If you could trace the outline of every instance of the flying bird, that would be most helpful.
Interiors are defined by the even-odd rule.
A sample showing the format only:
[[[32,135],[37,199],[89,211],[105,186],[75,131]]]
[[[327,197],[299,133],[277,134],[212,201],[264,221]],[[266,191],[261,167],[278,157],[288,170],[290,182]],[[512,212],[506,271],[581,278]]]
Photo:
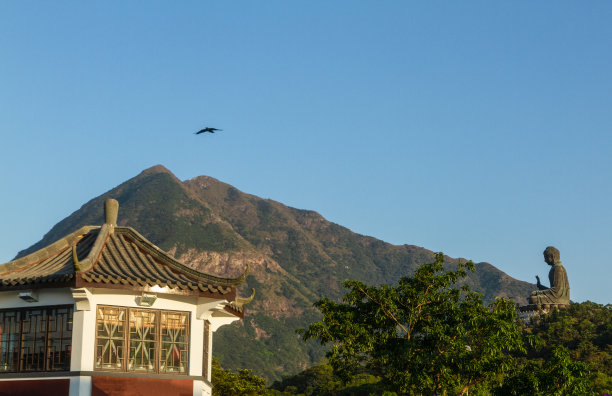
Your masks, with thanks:
[[[194,134],[197,134],[195,135],[207,132],[210,133],[215,133],[215,131],[223,131],[220,129],[215,128],[207,127],[203,129],[202,129]]]

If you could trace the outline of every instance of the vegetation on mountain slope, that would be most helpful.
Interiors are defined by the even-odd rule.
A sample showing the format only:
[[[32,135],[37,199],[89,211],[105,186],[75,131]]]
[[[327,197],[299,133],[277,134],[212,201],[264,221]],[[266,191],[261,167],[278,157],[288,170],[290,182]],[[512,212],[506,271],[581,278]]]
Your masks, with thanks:
[[[541,340],[537,347],[530,349],[526,360],[537,366],[541,371],[547,368],[547,363],[555,360],[555,351],[562,350],[567,350],[567,360],[582,362],[588,364],[592,373],[589,386],[592,394],[612,393],[612,304],[603,305],[586,301],[588,302],[570,304],[569,308],[561,311],[555,311],[534,321],[527,326],[526,331]],[[517,373],[517,379],[524,379],[525,375],[529,376],[529,370]]]
[[[296,327],[303,327],[320,317],[312,304],[323,296],[338,300],[342,295],[341,282],[346,279],[354,279],[375,284],[395,284],[401,277],[413,274],[419,265],[432,260],[435,254],[427,249],[409,245],[392,245],[371,237],[356,234],[341,226],[328,221],[316,212],[291,208],[274,201],[243,193],[231,186],[204,175],[182,182],[161,166],[156,166],[92,200],[52,228],[40,242],[18,254],[23,255],[47,245],[84,225],[98,225],[103,223],[103,201],[113,197],[120,202],[118,224],[131,226],[161,248],[200,270],[224,276],[235,276],[243,272],[248,261],[251,265],[251,273],[240,292],[250,294],[250,286],[257,289],[255,300],[247,307],[245,321],[221,328],[215,335],[214,353],[226,368],[248,367],[269,380],[280,379],[282,374],[297,373],[318,361],[325,351],[315,343],[302,343],[293,332]],[[485,302],[489,302],[499,295],[521,301],[535,286],[513,279],[489,264],[481,263],[465,281],[472,289],[483,293]],[[447,258],[448,268],[455,267],[461,260]]]
[[[217,359],[213,358],[212,365],[213,396],[230,396],[234,395],[255,396],[259,396],[267,394],[266,383],[265,379],[253,374],[252,370],[246,369],[232,370],[222,368]]]

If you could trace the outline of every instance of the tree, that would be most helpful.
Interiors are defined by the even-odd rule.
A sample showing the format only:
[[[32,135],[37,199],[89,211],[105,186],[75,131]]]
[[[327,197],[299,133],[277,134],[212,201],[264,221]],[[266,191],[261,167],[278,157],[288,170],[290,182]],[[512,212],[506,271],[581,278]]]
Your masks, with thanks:
[[[380,378],[367,373],[358,373],[352,376],[349,382],[344,383],[334,375],[331,365],[323,363],[309,368],[297,374],[283,378],[283,380],[275,382],[270,388],[279,391],[278,394],[283,395],[322,396],[362,396],[377,395],[396,396],[396,393],[385,393],[385,389],[380,383]]]
[[[571,360],[569,351],[563,347],[559,347],[553,350],[551,359],[541,364],[535,360],[528,361],[517,374],[506,377],[502,386],[494,390],[494,394],[503,395],[564,396],[593,394],[592,383],[589,374],[590,368],[588,364],[583,362],[575,362]]]
[[[537,337],[540,341],[536,348],[528,348],[528,358],[531,364],[538,367],[543,366],[543,362],[553,361],[558,350],[567,350],[570,359],[575,362],[582,362],[588,364],[591,374],[589,381],[589,394],[599,394],[612,393],[612,305],[602,305],[587,301],[582,303],[572,303],[565,309],[552,311],[546,315],[542,315],[528,325],[526,330]]]
[[[349,290],[340,303],[324,298],[314,304],[323,314],[322,320],[311,324],[307,329],[302,331],[305,340],[316,338],[323,344],[333,344],[327,356],[335,374],[348,381],[353,373],[366,370],[382,378],[390,390],[402,394],[440,395],[444,393],[465,394],[469,389],[481,387],[511,370],[513,359],[510,352],[525,352],[525,337],[516,319],[515,303],[505,299],[498,299],[487,307],[482,304],[482,295],[470,291],[468,287],[457,287],[457,282],[466,276],[466,271],[474,268],[473,263],[459,264],[455,270],[445,270],[443,266],[444,258],[440,252],[434,262],[420,266],[413,277],[403,277],[397,286],[370,286],[358,281],[346,281],[342,284]]]
[[[242,369],[235,372],[222,368],[217,360],[213,357],[212,372],[213,395],[218,396],[240,396],[244,395],[255,396],[264,395],[267,393],[265,380],[258,376],[251,374],[251,370],[247,369]]]

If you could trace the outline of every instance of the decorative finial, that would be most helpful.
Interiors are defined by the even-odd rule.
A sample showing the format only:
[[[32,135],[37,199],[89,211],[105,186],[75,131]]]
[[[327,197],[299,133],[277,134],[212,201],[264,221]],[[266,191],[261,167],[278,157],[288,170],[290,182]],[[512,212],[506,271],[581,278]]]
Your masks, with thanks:
[[[114,226],[116,226],[117,223],[118,211],[119,204],[117,200],[113,199],[109,199],[105,201],[105,223]]]
[[[252,288],[252,292],[250,296],[246,298],[236,298],[235,303],[238,307],[241,307],[250,303],[253,299],[255,295],[255,290],[256,289]]]

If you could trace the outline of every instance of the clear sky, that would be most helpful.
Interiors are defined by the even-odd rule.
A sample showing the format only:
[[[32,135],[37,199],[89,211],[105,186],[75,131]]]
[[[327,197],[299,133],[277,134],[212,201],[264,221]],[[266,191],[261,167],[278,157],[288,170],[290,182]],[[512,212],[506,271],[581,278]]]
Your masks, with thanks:
[[[612,1],[525,1],[348,1],[183,1],[179,2],[129,1],[0,1],[0,193],[1,215],[0,263],[8,261],[20,250],[39,240],[52,226],[91,199],[156,164],[162,164],[183,180],[200,175],[213,176],[246,192],[318,213],[348,228],[396,244],[415,244],[456,257],[489,262],[514,277],[534,282],[536,273],[544,280],[548,270],[541,253],[548,244],[559,248],[570,279],[572,300],[612,303]],[[225,129],[214,135],[193,135],[205,125]]]

